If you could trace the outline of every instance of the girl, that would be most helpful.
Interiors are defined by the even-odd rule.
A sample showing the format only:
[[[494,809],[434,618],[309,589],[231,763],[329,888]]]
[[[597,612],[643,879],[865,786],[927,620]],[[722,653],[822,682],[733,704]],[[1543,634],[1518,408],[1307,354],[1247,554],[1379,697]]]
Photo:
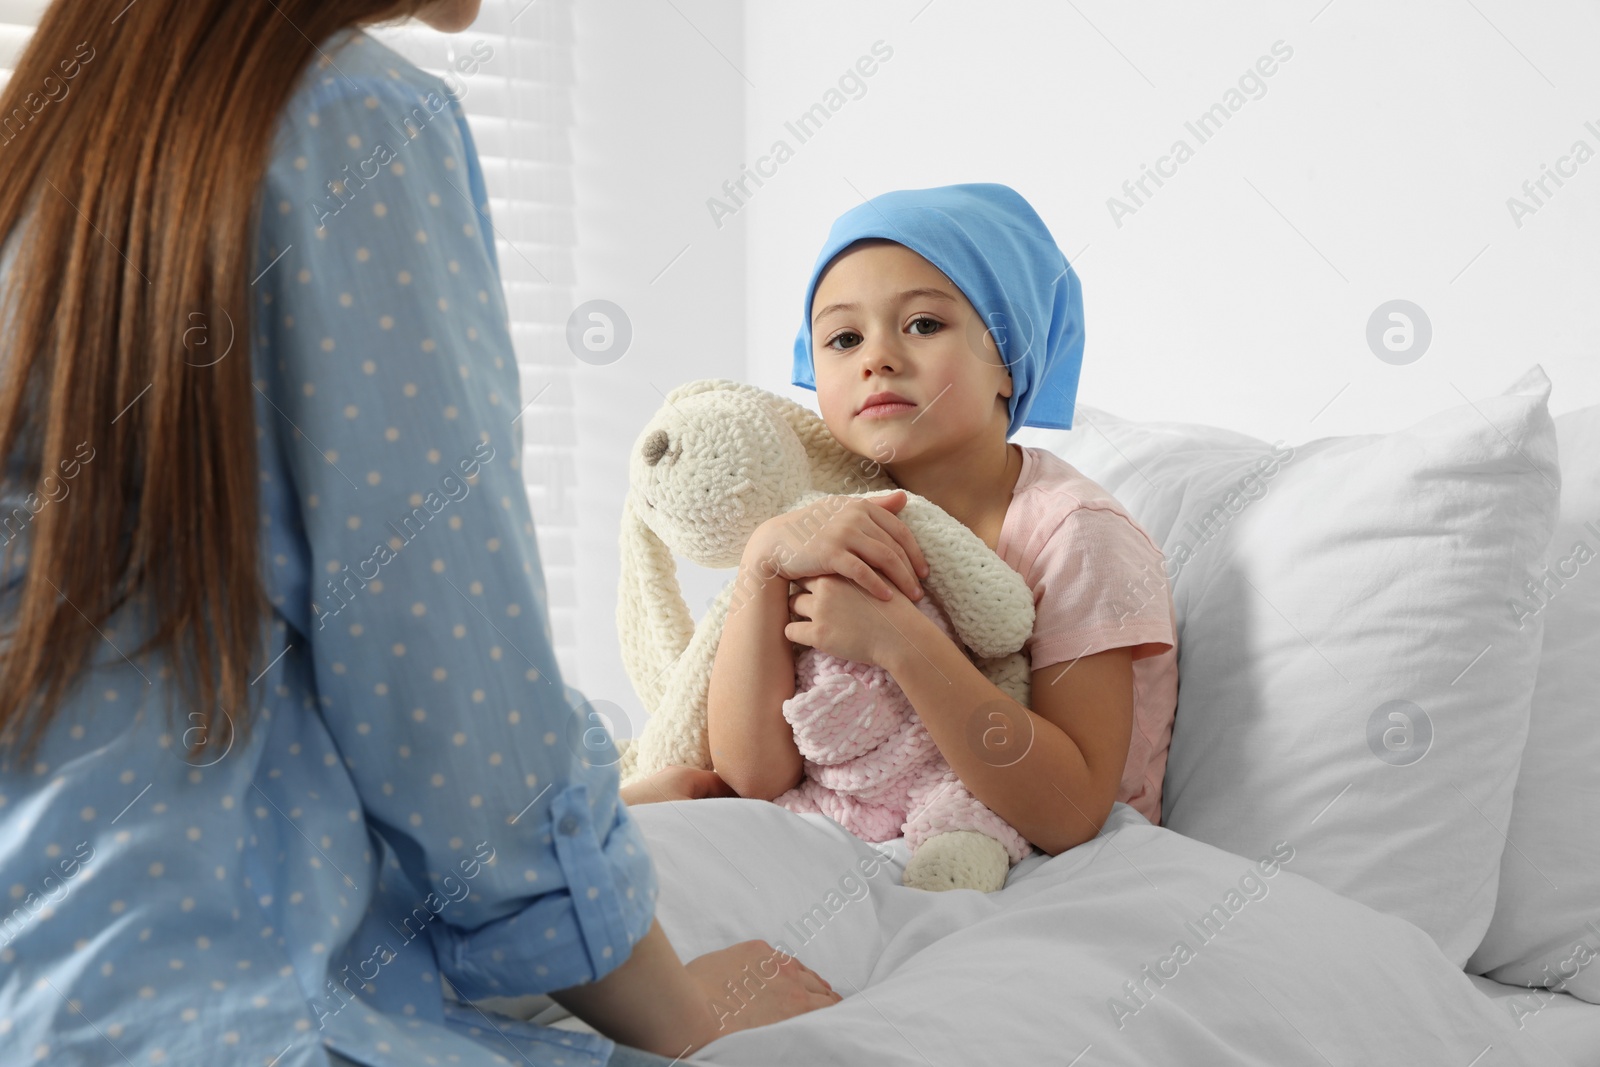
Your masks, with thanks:
[[[897,513],[905,494],[829,503],[838,513],[813,537],[803,512],[774,517],[751,537],[741,567],[777,576],[729,617],[713,666],[707,722],[715,770],[741,796],[771,799],[799,783],[804,765],[780,706],[793,692],[793,642],[886,669],[904,690],[946,760],[970,792],[1051,856],[1096,836],[1117,800],[1159,825],[1161,786],[1176,700],[1175,615],[1160,550],[1113,496],[1048,451],[1006,441],[1022,425],[1070,429],[1084,337],[1079,281],[1040,218],[1019,194],[1002,184],[967,184],[884,193],[838,218],[814,266],[794,355],[794,384],[816,389],[821,416],[834,436],[855,454],[877,457],[899,488],[925,496],[973,530],[1030,584],[1037,620],[1025,650],[1032,669],[1031,709],[1008,698],[913,604],[928,566]]]
[[[0,1063],[328,1064],[611,1065],[667,1064],[724,1034],[838,1002],[822,978],[754,939],[683,963],[654,919],[657,874],[610,765],[581,758],[580,694],[563,684],[553,651],[538,544],[522,477],[517,370],[482,173],[466,117],[446,84],[360,31],[361,24],[413,15],[448,33],[477,17],[474,0],[64,0],[49,6],[0,101],[0,115],[23,114],[37,88],[72,76],[72,92],[36,114],[1,153],[0,447],[8,566],[0,577],[0,887]],[[547,1028],[458,1002],[547,992],[599,1033]],[[664,776],[637,800],[693,795],[705,783]],[[756,966],[763,994],[730,1009],[727,990]]]

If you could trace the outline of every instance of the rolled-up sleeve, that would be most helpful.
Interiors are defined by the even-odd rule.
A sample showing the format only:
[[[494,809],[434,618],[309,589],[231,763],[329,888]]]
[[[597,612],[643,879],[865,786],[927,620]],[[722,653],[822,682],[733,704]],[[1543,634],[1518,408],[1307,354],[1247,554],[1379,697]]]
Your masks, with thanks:
[[[658,888],[646,844],[617,793],[616,750],[579,693],[563,682],[553,653],[544,578],[520,464],[522,424],[517,372],[480,167],[458,103],[401,79],[348,78],[331,69],[279,131],[265,184],[251,294],[259,359],[258,401],[292,479],[310,582],[302,601],[279,606],[297,624],[313,661],[320,708],[373,826],[388,841],[418,895],[442,970],[463,997],[536,993],[594,981],[616,967],[650,926]]]

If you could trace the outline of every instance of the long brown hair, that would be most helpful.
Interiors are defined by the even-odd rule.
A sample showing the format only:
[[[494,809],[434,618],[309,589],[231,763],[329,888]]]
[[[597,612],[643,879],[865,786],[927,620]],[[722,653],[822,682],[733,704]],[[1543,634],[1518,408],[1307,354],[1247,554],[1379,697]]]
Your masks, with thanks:
[[[26,563],[11,617],[0,621],[0,756],[29,760],[49,723],[104,642],[130,659],[155,653],[171,665],[184,705],[202,717],[198,743],[247,734],[253,716],[247,695],[269,609],[258,563],[260,523],[247,286],[258,194],[280,111],[323,40],[344,27],[412,15],[426,0],[58,0],[48,8],[0,98],[0,234],[18,237],[0,312],[0,457],[6,491],[25,503],[0,517],[6,572]],[[148,619],[150,637],[136,649],[105,634],[107,619],[129,603]],[[14,543],[25,528],[26,560],[14,560]]]

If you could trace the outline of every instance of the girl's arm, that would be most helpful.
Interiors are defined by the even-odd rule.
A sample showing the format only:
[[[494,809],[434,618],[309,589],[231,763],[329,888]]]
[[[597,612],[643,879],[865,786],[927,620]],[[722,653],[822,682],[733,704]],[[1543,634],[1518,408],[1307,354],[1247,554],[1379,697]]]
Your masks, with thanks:
[[[714,771],[742,797],[772,800],[799,782],[803,773],[803,760],[781,706],[794,694],[795,669],[793,648],[783,629],[789,621],[789,580],[780,575],[761,529],[749,541],[736,578],[737,584],[715,656],[708,691],[708,736]]]
[[[894,677],[925,724],[933,740],[966,789],[1042,851],[1053,856],[1097,836],[1111,811],[1130,744],[1134,704],[1131,647],[1112,648],[1032,672],[1031,710],[1000,691],[934,623],[919,613],[905,612],[904,636],[886,643],[882,665]]]

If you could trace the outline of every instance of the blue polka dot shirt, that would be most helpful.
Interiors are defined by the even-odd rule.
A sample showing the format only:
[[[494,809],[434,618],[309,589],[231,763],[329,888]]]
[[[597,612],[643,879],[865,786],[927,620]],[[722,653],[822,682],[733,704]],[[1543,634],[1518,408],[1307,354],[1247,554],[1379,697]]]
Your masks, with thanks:
[[[525,419],[482,172],[463,110],[444,84],[363,33],[346,31],[325,42],[282,115],[262,188],[247,324],[196,323],[187,361],[253,360],[262,511],[262,571],[275,612],[251,694],[257,717],[247,740],[199,737],[199,716],[178,705],[172,670],[157,658],[126,656],[143,642],[139,618],[113,617],[98,645],[92,670],[56,716],[34,761],[0,771],[0,1064],[324,1064],[326,1047],[364,1064],[603,1065],[614,1045],[596,1034],[540,1026],[456,1002],[441,979],[463,1000],[539,993],[590,982],[616,968],[651,924],[658,887],[643,838],[617,794],[616,749],[555,663],[535,528],[519,467]],[[26,530],[12,547],[25,566]]]

